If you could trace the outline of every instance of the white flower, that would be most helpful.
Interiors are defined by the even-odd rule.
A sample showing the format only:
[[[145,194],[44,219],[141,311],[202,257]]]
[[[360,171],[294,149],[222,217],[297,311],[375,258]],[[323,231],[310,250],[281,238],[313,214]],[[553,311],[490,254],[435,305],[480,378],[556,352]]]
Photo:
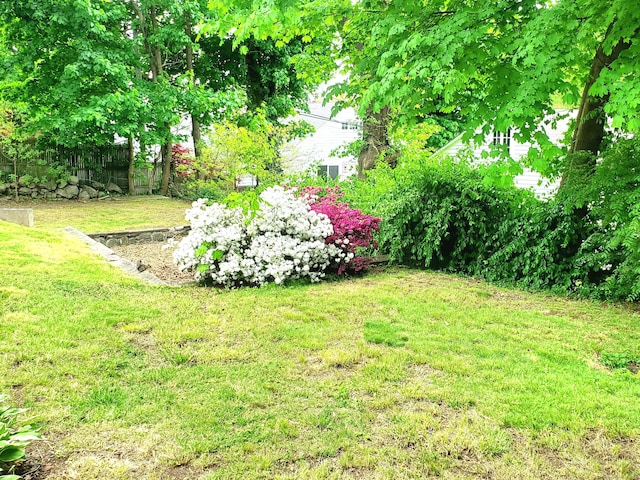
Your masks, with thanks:
[[[307,277],[312,281],[320,281],[325,275],[324,271],[329,265],[350,260],[349,255],[335,245],[327,245],[324,239],[333,234],[333,227],[327,216],[313,212],[305,199],[296,197],[293,190],[287,190],[281,187],[272,187],[261,194],[261,206],[252,218],[245,216],[240,208],[231,209],[219,204],[207,205],[206,200],[195,201],[186,216],[191,223],[191,230],[174,251],[174,259],[181,270],[189,269],[196,270],[196,278],[203,280],[209,277],[214,283],[230,286],[241,284],[261,285],[270,281],[281,283],[286,280]]]

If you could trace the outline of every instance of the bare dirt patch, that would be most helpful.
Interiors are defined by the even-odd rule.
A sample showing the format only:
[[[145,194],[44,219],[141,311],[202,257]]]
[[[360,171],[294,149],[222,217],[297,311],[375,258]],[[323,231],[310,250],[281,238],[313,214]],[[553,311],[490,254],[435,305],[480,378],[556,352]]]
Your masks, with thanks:
[[[128,259],[138,266],[139,271],[148,270],[161,279],[173,284],[187,284],[195,281],[193,272],[180,272],[173,260],[173,248],[162,249],[167,244],[164,242],[146,242],[144,243],[116,246],[112,247],[113,251],[120,256]]]

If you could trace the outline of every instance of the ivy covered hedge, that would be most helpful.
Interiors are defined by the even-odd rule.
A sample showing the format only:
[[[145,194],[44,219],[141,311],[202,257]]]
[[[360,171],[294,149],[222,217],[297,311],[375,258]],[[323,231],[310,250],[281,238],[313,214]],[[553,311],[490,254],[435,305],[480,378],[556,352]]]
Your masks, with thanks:
[[[463,161],[446,160],[441,162],[417,161],[401,174],[394,172],[392,182],[372,176],[373,182],[390,184],[374,203],[376,212],[384,218],[379,234],[380,250],[389,254],[392,262],[482,277],[490,281],[532,289],[545,289],[592,298],[634,301],[640,299],[640,144],[637,139],[618,142],[599,163],[594,174],[587,175],[579,187],[547,202],[536,199],[532,193],[512,187],[498,187],[488,182],[481,172]]]

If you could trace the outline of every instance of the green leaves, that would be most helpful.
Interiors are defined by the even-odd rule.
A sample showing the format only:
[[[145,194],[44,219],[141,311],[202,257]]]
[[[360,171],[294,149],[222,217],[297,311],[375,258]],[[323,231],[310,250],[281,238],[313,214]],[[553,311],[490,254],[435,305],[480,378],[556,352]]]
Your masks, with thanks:
[[[27,410],[9,407],[6,403],[6,396],[0,393],[0,480],[13,480],[21,478],[16,475],[9,475],[13,472],[15,464],[25,458],[25,448],[33,441],[41,439],[40,435],[36,429],[30,425],[24,425],[17,428],[17,418]]]

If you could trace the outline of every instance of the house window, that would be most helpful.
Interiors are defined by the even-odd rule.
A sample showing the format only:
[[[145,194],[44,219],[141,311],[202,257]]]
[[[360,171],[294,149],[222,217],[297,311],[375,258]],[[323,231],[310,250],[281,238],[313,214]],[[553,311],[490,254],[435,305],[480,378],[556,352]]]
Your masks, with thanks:
[[[493,131],[493,145],[505,145],[508,147],[510,146],[511,138],[511,130],[510,128],[505,131],[507,132]]]
[[[335,165],[322,165],[318,167],[318,175],[319,177],[335,179],[339,176],[339,166]]]
[[[342,130],[360,130],[361,128],[361,122],[356,121],[352,121],[344,123],[346,122],[341,123],[341,126]]]

